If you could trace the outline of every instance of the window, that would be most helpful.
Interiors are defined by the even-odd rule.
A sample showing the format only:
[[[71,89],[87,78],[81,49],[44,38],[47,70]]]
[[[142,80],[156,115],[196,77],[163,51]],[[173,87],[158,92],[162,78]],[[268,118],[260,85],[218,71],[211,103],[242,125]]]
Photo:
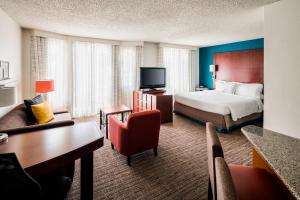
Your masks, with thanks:
[[[163,47],[161,48],[162,54],[162,65],[166,68],[167,72],[167,79],[166,83],[167,91],[174,94],[176,93],[183,92],[192,91],[195,86],[195,75],[194,70],[196,66],[195,65],[195,51],[193,50],[177,48]]]
[[[118,103],[120,104],[124,104],[130,107],[132,107],[132,101],[133,97],[132,96],[133,90],[137,89],[138,85],[137,75],[138,77],[139,75],[137,72],[138,69],[137,64],[137,48],[135,47],[120,47],[119,61],[118,74]]]
[[[142,56],[143,46],[138,46],[124,47],[124,46],[91,42],[86,42],[65,40],[36,36],[32,36],[31,51],[31,72],[30,92],[34,93],[34,81],[41,79],[54,79],[55,91],[48,93],[48,101],[52,108],[70,108],[73,117],[77,117],[94,115],[98,113],[100,108],[118,104],[124,104],[130,107],[132,106],[132,91],[138,88],[138,84],[139,68],[142,64]]]
[[[112,45],[94,43],[82,42],[75,42],[73,45],[73,113],[75,117],[83,116],[87,116],[97,114],[100,108],[113,104],[113,77],[112,54]]]
[[[49,38],[47,42],[47,65],[46,69],[47,79],[53,79],[55,86],[55,91],[48,93],[47,99],[49,103],[52,108],[66,108],[69,104],[69,95],[68,93],[69,89],[69,85],[68,81],[70,72],[68,71],[67,54],[67,43],[65,40],[55,39]]]

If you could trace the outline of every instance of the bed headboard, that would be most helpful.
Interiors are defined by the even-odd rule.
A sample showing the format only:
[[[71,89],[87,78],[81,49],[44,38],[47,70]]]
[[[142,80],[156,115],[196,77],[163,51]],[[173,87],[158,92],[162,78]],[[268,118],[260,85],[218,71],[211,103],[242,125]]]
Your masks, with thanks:
[[[216,79],[218,80],[233,81],[245,83],[262,83],[263,85],[263,80],[264,52],[263,48],[258,48],[260,49],[247,50],[227,52],[217,53],[214,54],[214,63],[217,67],[216,74]]]

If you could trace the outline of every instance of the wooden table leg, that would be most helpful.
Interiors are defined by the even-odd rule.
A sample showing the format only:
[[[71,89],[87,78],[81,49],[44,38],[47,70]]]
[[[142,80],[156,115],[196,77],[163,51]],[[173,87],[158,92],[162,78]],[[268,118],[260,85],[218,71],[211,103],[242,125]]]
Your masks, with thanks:
[[[93,152],[81,158],[81,196],[81,200],[92,200],[93,198]]]
[[[123,123],[124,121],[124,112],[121,113],[121,119]]]
[[[100,110],[100,130],[102,130],[102,124],[103,126],[102,117],[103,117],[102,114],[102,110]]]
[[[106,139],[108,139],[108,115],[105,115],[105,125],[106,135]]]

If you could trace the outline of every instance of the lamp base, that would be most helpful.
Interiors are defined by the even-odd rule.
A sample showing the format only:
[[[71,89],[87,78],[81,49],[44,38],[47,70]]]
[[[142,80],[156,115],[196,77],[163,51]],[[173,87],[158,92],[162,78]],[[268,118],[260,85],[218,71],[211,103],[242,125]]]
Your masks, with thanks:
[[[48,97],[47,98],[47,93],[43,93],[41,94],[44,101],[47,101]]]

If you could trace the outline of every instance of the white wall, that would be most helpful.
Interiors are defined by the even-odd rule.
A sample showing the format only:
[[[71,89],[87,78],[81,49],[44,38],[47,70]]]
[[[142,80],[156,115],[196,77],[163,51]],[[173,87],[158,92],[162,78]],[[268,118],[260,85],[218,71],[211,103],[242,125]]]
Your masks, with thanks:
[[[265,7],[265,23],[264,30],[265,40],[264,38],[265,64],[264,66],[265,96],[264,127],[271,130],[295,137],[300,138],[300,58],[300,11],[299,13],[300,4],[300,0],[283,0]]]
[[[18,101],[21,101],[22,97],[22,89],[21,85],[22,81],[21,77],[22,75],[21,60],[21,30],[20,26],[7,15],[4,11],[0,9],[0,60],[10,61],[10,77],[15,79],[18,81],[17,84],[17,89]],[[9,107],[1,107],[0,110],[0,116],[1,116],[5,113],[12,108],[11,106]]]
[[[159,63],[158,62],[158,51],[159,45],[158,43],[144,42],[143,57],[143,66],[146,67],[157,67]]]
[[[146,67],[154,67],[159,66],[159,45],[160,45],[159,43],[145,42],[144,41],[143,58],[143,66]],[[195,76],[196,84],[198,87],[199,83],[199,48],[197,48],[196,55],[196,63]],[[173,46],[178,46],[176,45],[175,45]]]

